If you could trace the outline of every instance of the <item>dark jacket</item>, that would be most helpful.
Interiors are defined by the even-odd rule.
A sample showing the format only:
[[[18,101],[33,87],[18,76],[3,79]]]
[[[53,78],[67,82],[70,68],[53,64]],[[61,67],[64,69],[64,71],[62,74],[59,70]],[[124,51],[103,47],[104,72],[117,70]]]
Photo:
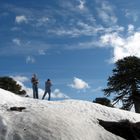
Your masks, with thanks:
[[[45,83],[45,89],[46,91],[50,91],[51,89],[52,84],[50,80],[47,80]]]
[[[34,77],[32,77],[31,81],[33,85],[37,85],[38,83],[38,79]]]

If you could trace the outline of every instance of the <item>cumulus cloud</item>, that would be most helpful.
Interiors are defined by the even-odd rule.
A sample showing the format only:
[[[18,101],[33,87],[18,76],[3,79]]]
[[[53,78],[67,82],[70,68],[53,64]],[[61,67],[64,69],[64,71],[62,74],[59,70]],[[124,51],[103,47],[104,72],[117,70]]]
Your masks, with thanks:
[[[130,33],[130,34],[134,32],[134,26],[131,24],[129,24],[128,27],[128,33]]]
[[[117,33],[112,33],[103,35],[100,39],[104,46],[109,46],[113,48],[113,57],[112,62],[114,62],[127,56],[135,56],[140,57],[140,32],[133,32],[132,34],[132,32],[134,29],[132,25],[130,25],[128,30],[130,31],[131,29],[131,34],[128,34],[128,36],[126,38],[122,36],[121,36]]]
[[[11,41],[14,43],[19,46],[21,45],[21,43],[20,39],[16,38],[15,38]]]
[[[75,89],[76,89],[80,90],[89,88],[89,87],[88,83],[87,83],[81,79],[80,79],[76,77],[74,77],[73,83],[69,85],[71,87]]]
[[[59,89],[55,89],[52,93],[52,98],[62,98],[69,99],[70,97],[61,92]]]
[[[16,16],[15,21],[15,22],[19,24],[23,23],[27,23],[28,21],[25,15],[19,15],[21,16]]]
[[[14,80],[21,82],[26,82],[30,80],[26,77],[24,76],[13,76],[11,77],[15,79]]]
[[[60,91],[60,89],[54,89],[51,93],[51,98],[54,99],[69,99],[70,97]],[[39,94],[41,99],[43,95],[44,94],[44,90],[43,89],[39,89]],[[48,94],[46,94],[45,98],[47,101],[48,98]]]

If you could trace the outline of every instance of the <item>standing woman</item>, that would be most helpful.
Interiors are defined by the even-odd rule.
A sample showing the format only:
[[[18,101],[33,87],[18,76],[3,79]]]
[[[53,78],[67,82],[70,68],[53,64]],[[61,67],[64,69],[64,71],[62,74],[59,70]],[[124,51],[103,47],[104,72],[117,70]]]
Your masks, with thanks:
[[[51,88],[52,84],[50,79],[48,79],[45,83],[45,90],[44,94],[42,98],[42,101],[44,99],[47,93],[48,93],[49,97],[48,96],[48,100],[50,100],[51,94]]]

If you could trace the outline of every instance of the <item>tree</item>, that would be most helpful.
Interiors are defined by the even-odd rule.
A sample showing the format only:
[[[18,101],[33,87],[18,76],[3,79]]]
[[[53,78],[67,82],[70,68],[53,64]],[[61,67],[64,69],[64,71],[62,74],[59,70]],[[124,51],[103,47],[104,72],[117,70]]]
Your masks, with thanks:
[[[95,101],[92,102],[96,103],[110,107],[112,107],[111,101],[107,98],[103,97],[98,97],[100,98],[96,98]]]
[[[21,89],[22,87],[18,84],[17,83],[17,82],[10,77],[4,76],[6,77],[0,77],[0,88],[10,91],[16,94],[22,95],[26,94],[26,91]]]
[[[122,109],[129,110],[131,109],[134,104],[135,112],[140,113],[140,59],[134,56],[128,56],[130,57],[126,57],[123,59],[119,60],[115,63],[115,67],[113,70],[113,75],[108,78],[107,88],[103,90],[105,94],[105,95],[110,96],[111,93],[113,93],[115,94],[115,98],[113,100],[115,105],[118,101],[122,101]]]

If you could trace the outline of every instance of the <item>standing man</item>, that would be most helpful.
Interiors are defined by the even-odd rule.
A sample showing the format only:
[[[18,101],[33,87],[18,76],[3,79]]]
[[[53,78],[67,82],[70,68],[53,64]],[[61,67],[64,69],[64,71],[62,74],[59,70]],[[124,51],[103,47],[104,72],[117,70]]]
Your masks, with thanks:
[[[42,98],[42,101],[44,99],[47,93],[48,93],[49,97],[48,96],[48,100],[50,100],[51,94],[51,88],[52,84],[50,79],[48,79],[45,83],[45,90],[44,94]]]
[[[33,74],[32,78],[31,79],[32,86],[33,90],[33,98],[38,99],[38,80],[36,74]]]

